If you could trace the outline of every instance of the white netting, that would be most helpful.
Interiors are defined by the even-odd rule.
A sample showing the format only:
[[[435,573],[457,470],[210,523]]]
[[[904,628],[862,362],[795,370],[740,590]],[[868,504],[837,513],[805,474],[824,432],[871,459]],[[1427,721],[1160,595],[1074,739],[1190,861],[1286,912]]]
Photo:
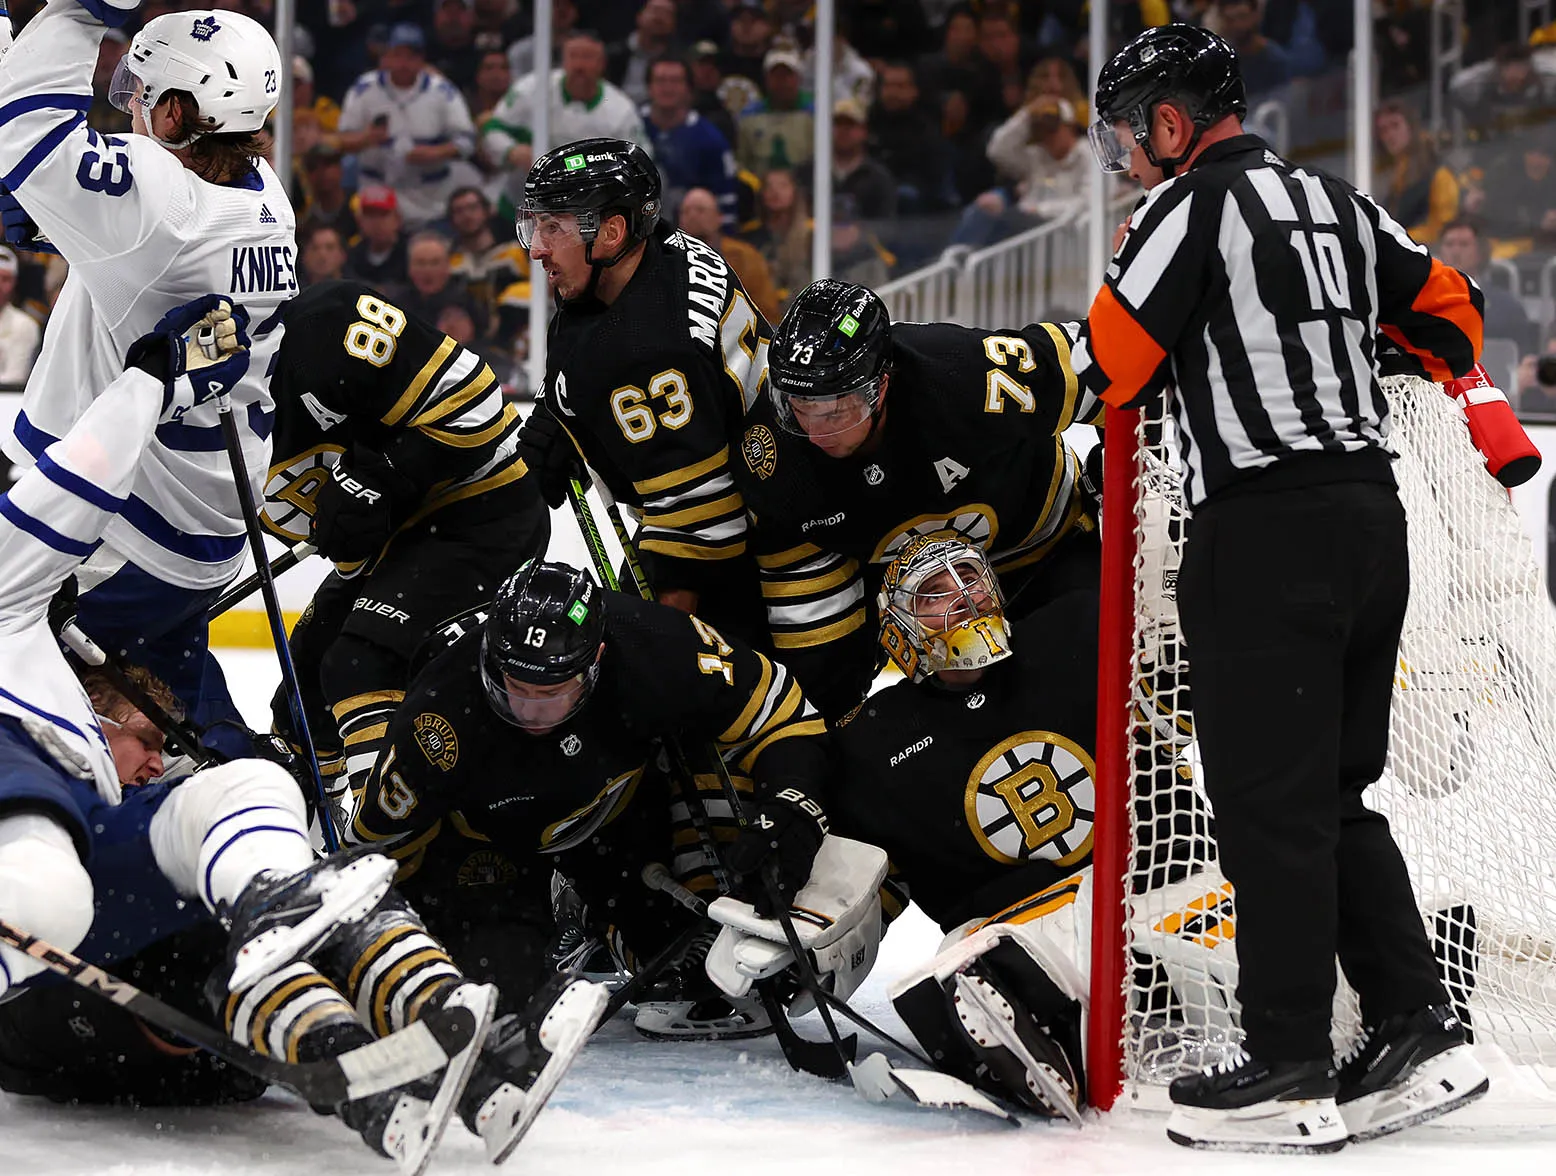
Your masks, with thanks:
[[[1394,465],[1409,520],[1411,591],[1394,698],[1388,771],[1367,793],[1369,804],[1389,815],[1450,993],[1468,1016],[1477,1040],[1497,1044],[1517,1062],[1556,1064],[1556,614],[1507,494],[1487,474],[1456,406],[1437,385],[1419,379],[1386,381],[1400,461]],[[1132,878],[1125,936],[1134,966],[1124,975],[1127,1016],[1123,1063],[1125,1079],[1154,1085],[1220,1058],[1238,1038],[1231,890],[1215,867],[1213,843],[1184,841],[1184,822],[1207,808],[1179,684],[1184,666],[1174,598],[1184,509],[1170,421],[1141,420],[1142,472],[1136,495],[1134,740]],[[1191,847],[1195,872],[1162,884],[1163,844]],[[1356,1031],[1355,1001],[1343,985],[1336,1002],[1336,1044]]]

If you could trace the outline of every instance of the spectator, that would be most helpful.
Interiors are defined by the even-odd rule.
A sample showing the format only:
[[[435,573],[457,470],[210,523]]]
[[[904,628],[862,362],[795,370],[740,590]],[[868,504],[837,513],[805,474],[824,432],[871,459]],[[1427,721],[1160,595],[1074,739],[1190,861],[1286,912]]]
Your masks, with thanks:
[[[1260,30],[1263,11],[1262,0],[1217,0],[1217,13],[1220,33],[1236,52],[1250,103],[1288,83],[1291,76],[1291,69],[1286,50],[1279,44],[1263,35]]]
[[[729,142],[717,129],[691,109],[692,95],[689,66],[679,58],[667,57],[651,63],[648,81],[650,96],[644,124],[663,182],[662,207],[678,207],[689,188],[705,188],[715,193],[725,225],[732,227],[736,224],[736,186],[734,156]]]
[[[473,84],[467,96],[469,109],[477,126],[483,126],[511,86],[512,78],[507,54],[500,50],[483,51],[478,62]]]
[[[575,0],[553,0],[553,68],[562,65],[561,49],[566,40],[576,27],[579,15]],[[534,38],[532,33],[515,40],[507,49],[511,77],[516,82],[534,72]]]
[[[744,111],[739,119],[737,157],[741,166],[758,173],[777,168],[798,168],[809,163],[812,155],[813,121],[810,103],[801,88],[802,59],[792,49],[778,48],[769,52],[764,61],[765,94],[763,98]]]
[[[999,83],[978,54],[978,24],[969,6],[957,5],[945,19],[943,50],[929,59],[924,72],[933,102],[939,110],[941,137],[945,143],[958,203],[969,202],[996,180],[984,150],[987,129],[1004,117]]]
[[[1024,99],[1027,65],[1019,31],[1019,6],[990,3],[985,7],[978,22],[978,50],[981,60],[979,67],[997,86],[999,104],[997,117],[1003,119],[1020,107]]]
[[[1556,176],[1553,172],[1553,161],[1556,157],[1556,135],[1549,128],[1529,129],[1508,145],[1508,150],[1496,159],[1488,170],[1480,214],[1487,234],[1513,252],[1556,249]]]
[[[1484,297],[1484,333],[1486,338],[1505,338],[1513,340],[1518,346],[1520,356],[1534,349],[1537,330],[1516,294],[1488,280],[1485,273],[1486,254],[1485,243],[1475,222],[1465,219],[1455,219],[1445,224],[1440,237],[1438,255],[1443,262],[1470,276],[1480,284]]]
[[[307,196],[306,212],[299,219],[299,241],[303,238],[305,230],[317,225],[328,225],[337,229],[343,241],[348,243],[357,235],[358,227],[349,196],[343,185],[343,162],[339,150],[325,142],[319,142],[307,150],[302,160]]]
[[[1040,95],[1048,95],[1069,101],[1077,114],[1079,124],[1084,128],[1089,121],[1089,103],[1072,65],[1061,57],[1049,56],[1038,60],[1029,72],[1027,78],[1026,101],[1029,105],[1031,100]]]
[[[1556,81],[1536,70],[1530,46],[1510,42],[1500,47],[1492,60],[1461,71],[1450,82],[1450,96],[1463,113],[1467,126],[1487,138],[1501,136],[1550,118],[1556,105]]]
[[[654,61],[674,52],[678,47],[675,39],[677,10],[674,0],[645,0],[636,17],[634,29],[621,44],[613,46],[609,55],[608,75],[635,103],[642,104],[650,100],[650,75]]]
[[[1542,353],[1524,355],[1518,370],[1518,385],[1515,404],[1520,415],[1527,414],[1546,416],[1556,419],[1556,332],[1551,332],[1545,340]]]
[[[114,107],[107,98],[111,81],[120,61],[128,50],[130,38],[122,29],[107,29],[99,45],[98,54],[93,76],[93,101],[87,112],[88,125],[104,134],[129,134],[133,128],[130,116]]]
[[[758,202],[760,225],[745,238],[755,247],[767,262],[783,305],[810,281],[811,228],[807,201],[792,172],[786,169],[773,169],[764,175]]]
[[[1400,93],[1431,82],[1430,29],[1432,10],[1429,6],[1390,4],[1374,21],[1374,38],[1378,60],[1380,92],[1386,94]]]
[[[294,116],[305,111],[311,112],[318,132],[325,139],[332,139],[338,131],[341,108],[333,99],[318,93],[315,87],[315,77],[313,68],[308,59],[300,55],[294,55],[292,72]],[[294,151],[300,150],[294,140]]]
[[[984,192],[965,210],[952,244],[979,247],[1078,209],[1084,204],[1090,181],[1089,152],[1080,149],[1082,130],[1080,119],[1070,100],[1040,93],[1002,124],[990,138],[987,150],[990,159],[1011,184]]]
[[[488,323],[496,321],[499,298],[510,285],[528,278],[530,267],[528,255],[516,240],[509,238],[500,240],[495,230],[493,207],[483,192],[477,187],[464,187],[451,195],[447,218],[454,231],[455,239],[449,262],[452,274],[463,281],[473,303]]]
[[[406,244],[397,196],[393,189],[375,185],[363,188],[357,195],[354,210],[360,231],[360,239],[348,249],[347,265],[352,273],[366,283],[388,293],[396,293],[408,281]]]
[[[720,66],[724,75],[742,75],[761,87],[765,82],[767,56],[772,46],[774,27],[765,7],[759,0],[736,0],[731,15],[729,33],[729,47],[720,58]]]
[[[331,224],[317,223],[300,232],[299,270],[300,284],[304,288],[325,280],[340,279],[347,276],[347,250],[338,228]]]
[[[892,173],[879,161],[869,157],[866,149],[869,136],[869,127],[864,106],[857,99],[847,98],[836,103],[833,112],[833,136],[832,169],[834,194],[852,196],[859,216],[871,220],[879,220],[895,216],[897,211],[897,185]]]
[[[475,21],[474,42],[478,50],[502,49],[514,44],[532,32],[532,22],[518,0],[473,0]],[[515,71],[515,76],[521,76],[521,71]]]
[[[905,213],[935,212],[958,204],[950,177],[950,162],[934,116],[922,102],[914,68],[905,61],[891,61],[882,66],[877,101],[869,116],[871,154],[890,172],[896,183],[899,209]]]
[[[1439,163],[1435,146],[1422,131],[1415,108],[1402,102],[1388,99],[1378,105],[1373,121],[1379,144],[1379,181],[1374,187],[1384,208],[1421,244],[1435,244],[1443,226],[1459,213],[1459,185],[1452,172]]]
[[[831,232],[833,276],[842,281],[854,283],[875,289],[889,281],[889,269],[894,260],[875,235],[860,223],[859,209],[853,197],[843,194],[833,199]]]
[[[475,319],[478,332],[486,327],[485,315],[475,310],[464,282],[452,275],[450,242],[440,233],[428,229],[412,235],[407,244],[409,287],[401,296],[401,304],[406,311],[428,322],[435,322],[444,307],[450,304],[464,305]]]
[[[37,321],[16,306],[14,302],[20,266],[17,254],[7,247],[0,245],[0,385],[19,386],[26,382],[40,343],[42,331]]]
[[[475,17],[472,0],[438,0],[433,19],[433,40],[431,56],[432,65],[463,92],[468,92],[473,84],[481,53],[475,44]]]
[[[449,301],[441,306],[433,322],[437,329],[471,351],[491,368],[499,383],[507,385],[512,382],[514,365],[512,354],[482,338],[475,317],[466,305],[457,301]]]
[[[779,316],[779,296],[770,268],[761,254],[753,245],[728,235],[723,231],[719,204],[714,194],[705,188],[693,187],[686,192],[679,205],[678,226],[683,233],[696,238],[718,251],[732,267],[752,302],[770,324],[776,324]]]
[[[751,88],[747,78],[725,79],[719,64],[719,46],[711,41],[701,41],[693,46],[688,62],[693,90],[692,109],[719,129],[729,144],[736,143],[735,113],[759,98],[759,92]],[[731,99],[727,102],[725,94],[731,94]]]
[[[727,41],[729,37],[730,14],[723,0],[676,0],[677,10],[677,32],[683,43],[707,41],[717,44]]]
[[[849,9],[851,39],[869,59],[908,60],[933,51],[935,41],[920,0],[856,0],[845,7]]]
[[[840,19],[834,38],[834,56],[831,87],[827,88],[821,85],[816,76],[815,51],[813,47],[805,52],[802,85],[814,95],[821,95],[835,102],[851,98],[867,108],[873,100],[876,81],[874,69],[852,45],[846,34],[847,23]]]
[[[605,79],[606,55],[603,43],[591,32],[573,31],[562,45],[562,68],[551,73],[548,80],[553,96],[550,106],[551,140],[557,144],[595,136],[622,138],[648,146],[647,136],[635,106],[625,93]],[[521,201],[523,181],[532,162],[531,123],[534,88],[538,74],[518,78],[482,128],[481,142],[488,158],[505,173],[502,212],[509,217]]]
[[[347,95],[340,119],[340,139],[343,150],[358,153],[360,174],[364,182],[388,185],[396,191],[405,223],[415,229],[436,219],[446,206],[449,192],[460,183],[451,164],[473,153],[475,132],[464,97],[451,82],[426,67],[424,34],[417,26],[399,23],[390,30],[380,69],[363,74]]]

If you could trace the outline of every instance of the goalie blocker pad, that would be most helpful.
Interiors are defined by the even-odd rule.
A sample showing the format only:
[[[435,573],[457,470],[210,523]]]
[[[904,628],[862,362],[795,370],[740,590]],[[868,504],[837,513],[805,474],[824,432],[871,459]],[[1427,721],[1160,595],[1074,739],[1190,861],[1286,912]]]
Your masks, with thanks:
[[[985,1091],[1052,1117],[1076,1118],[1084,1099],[1083,1051],[1084,1017],[1088,1002],[1091,872],[1089,867],[985,920],[970,922],[947,935],[934,959],[894,984],[889,993],[896,1010],[932,1058],[952,1074]],[[986,1011],[968,1008],[966,985],[995,994],[991,1005],[1007,1017],[1015,1050],[991,1033]]]
[[[817,853],[809,879],[794,898],[789,912],[799,941],[808,952],[819,982],[840,999],[845,999],[857,989],[876,960],[883,927],[879,891],[888,869],[888,856],[879,847],[828,834]],[[779,974],[795,962],[779,920],[758,916],[751,904],[723,896],[709,905],[708,916],[723,926],[706,958],[705,969],[710,980],[731,997],[746,997],[755,982]],[[799,993],[789,1008],[797,1016],[809,1011],[815,1002],[808,992]]]

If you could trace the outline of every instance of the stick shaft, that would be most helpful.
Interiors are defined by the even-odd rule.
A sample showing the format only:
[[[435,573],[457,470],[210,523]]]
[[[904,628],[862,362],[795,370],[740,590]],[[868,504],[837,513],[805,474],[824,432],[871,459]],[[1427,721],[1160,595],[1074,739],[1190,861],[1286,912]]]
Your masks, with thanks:
[[[256,571],[234,585],[221,595],[207,610],[207,616],[210,620],[221,615],[252,594],[261,584],[261,574]],[[309,542],[303,541],[295,544],[268,565],[272,578],[294,567],[317,551]]]

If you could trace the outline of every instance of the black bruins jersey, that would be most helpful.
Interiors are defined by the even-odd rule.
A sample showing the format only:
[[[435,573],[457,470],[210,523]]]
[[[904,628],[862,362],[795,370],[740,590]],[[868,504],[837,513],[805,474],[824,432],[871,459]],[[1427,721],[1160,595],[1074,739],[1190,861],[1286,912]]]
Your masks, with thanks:
[[[901,323],[892,327],[892,367],[876,449],[837,460],[781,428],[766,395],[748,412],[735,471],[753,523],[752,543],[774,646],[829,715],[859,699],[874,670],[875,598],[883,568],[915,536],[960,537],[987,549],[1009,592],[1011,573],[1033,566],[1071,533],[1095,527],[1078,484],[1081,463],[1060,435],[1071,425],[1100,422],[1102,402],[1078,387],[1069,356],[1079,325],[1039,323],[1014,331],[988,331],[940,323]]]
[[[473,830],[507,854],[558,853],[579,845],[623,813],[657,756],[659,737],[680,736],[690,757],[712,739],[725,759],[738,787],[764,795],[791,785],[818,797],[828,768],[825,726],[786,668],[743,646],[733,645],[696,616],[623,594],[604,592],[598,600],[607,613],[606,644],[595,689],[582,710],[545,735],[528,734],[500,718],[487,702],[478,664],[482,635],[479,615],[447,627],[454,643],[422,667],[389,726],[388,741],[357,804],[349,839],[363,843],[414,834],[393,852],[404,860],[431,843],[445,817],[466,834]],[[697,845],[690,825],[677,831],[677,844]],[[711,772],[698,790],[720,796]],[[705,804],[711,812],[728,807],[720,799]]]
[[[484,519],[519,514],[518,496],[534,497],[517,486],[528,469],[517,454],[518,413],[504,398],[499,381],[481,358],[360,282],[345,280],[315,284],[289,303],[283,312],[287,330],[271,377],[277,415],[272,461],[265,488],[266,527],[290,542],[307,539],[316,496],[337,462],[358,447],[387,456],[394,467],[423,490],[423,499],[399,525],[400,532],[453,503],[462,503],[461,518]],[[342,575],[355,575],[373,562],[339,566]]]
[[[744,291],[732,267],[712,248],[679,232],[661,232],[647,242],[641,262],[627,286],[609,307],[594,298],[566,304],[553,320],[548,343],[546,379],[536,404],[559,418],[586,459],[618,500],[642,511],[637,543],[657,589],[696,588],[708,580],[710,562],[730,561],[746,552],[746,508],[729,472],[730,451],[744,413],[765,383],[770,327]]]
[[[875,693],[834,729],[833,738],[841,763],[828,798],[833,831],[881,846],[893,864],[884,897],[889,915],[909,896],[946,930],[973,917],[987,917],[1090,863],[1095,802],[1096,667],[1098,603],[1094,593],[1070,592],[1011,626],[1014,655],[995,664],[967,691],[942,688],[932,678],[921,684],[902,682]]]

